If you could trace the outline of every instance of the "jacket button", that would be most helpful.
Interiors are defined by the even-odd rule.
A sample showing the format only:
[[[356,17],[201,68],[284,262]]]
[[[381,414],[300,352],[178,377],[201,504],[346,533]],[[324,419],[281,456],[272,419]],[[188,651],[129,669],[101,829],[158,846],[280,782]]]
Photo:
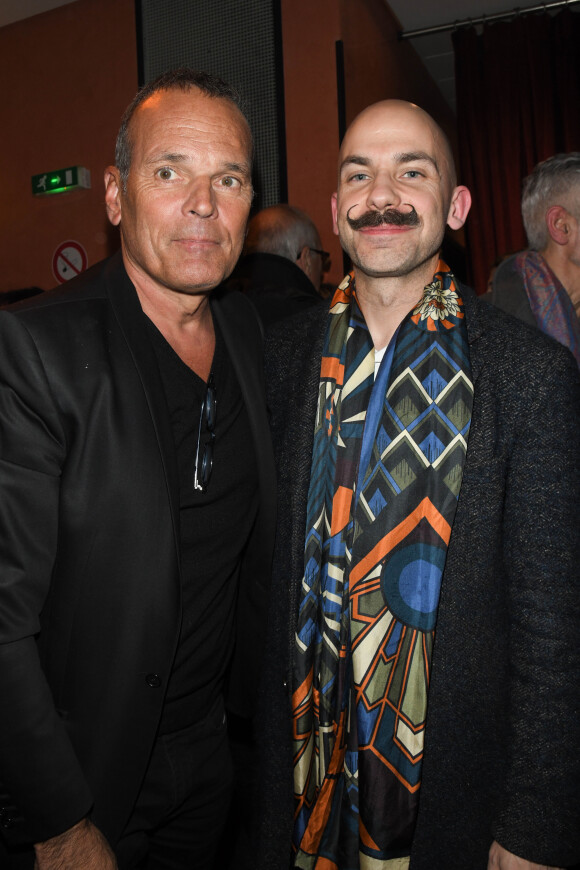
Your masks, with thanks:
[[[0,826],[5,829],[11,828],[14,824],[16,820],[9,809],[3,806],[0,810]]]
[[[161,679],[158,674],[150,673],[146,675],[145,680],[148,686],[152,688],[157,688],[161,686]]]

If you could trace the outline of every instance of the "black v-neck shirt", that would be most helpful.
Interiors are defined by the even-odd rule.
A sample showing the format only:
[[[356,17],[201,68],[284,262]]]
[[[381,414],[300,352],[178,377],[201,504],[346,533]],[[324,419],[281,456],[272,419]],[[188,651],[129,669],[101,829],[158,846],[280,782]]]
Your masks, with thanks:
[[[149,330],[163,385],[174,439],[179,478],[181,580],[182,584],[182,619],[179,643],[169,684],[159,733],[173,732],[201,720],[221,691],[235,642],[235,608],[241,558],[257,514],[258,500],[258,476],[256,456],[247,413],[238,381],[223,338],[215,322],[216,343],[212,367],[216,397],[216,416],[212,474],[205,494],[194,489],[194,471],[200,415],[207,384],[184,363],[150,320]],[[207,431],[202,423],[202,443],[207,437]]]

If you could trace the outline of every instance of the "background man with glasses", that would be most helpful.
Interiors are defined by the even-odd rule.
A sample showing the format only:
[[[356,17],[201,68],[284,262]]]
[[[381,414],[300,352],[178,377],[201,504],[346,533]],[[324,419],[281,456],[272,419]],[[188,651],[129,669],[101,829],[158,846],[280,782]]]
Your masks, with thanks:
[[[2,868],[33,867],[35,852],[38,870],[110,870],[114,868],[210,868],[227,815],[233,776],[226,731],[225,708],[244,718],[251,714],[261,649],[274,518],[273,467],[262,387],[260,326],[250,305],[240,294],[210,294],[230,273],[241,251],[252,195],[250,130],[229,85],[205,74],[179,69],[143,88],[125,113],[117,141],[116,163],[105,171],[107,213],[121,232],[122,250],[60,290],[1,313],[0,418],[0,757],[0,823],[7,851],[0,859]]]
[[[330,267],[329,254],[323,250],[317,227],[304,211],[290,205],[278,204],[261,210],[250,219],[242,257],[228,282],[228,287],[243,291],[252,299],[263,321],[267,325],[311,308],[320,302],[320,292],[323,275]]]

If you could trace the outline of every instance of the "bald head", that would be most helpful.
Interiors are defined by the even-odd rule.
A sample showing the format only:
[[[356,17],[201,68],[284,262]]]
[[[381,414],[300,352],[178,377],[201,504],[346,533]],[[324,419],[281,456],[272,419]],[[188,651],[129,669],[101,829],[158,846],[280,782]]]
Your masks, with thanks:
[[[362,135],[371,145],[373,141],[383,142],[395,137],[403,131],[406,138],[413,139],[427,145],[425,153],[434,163],[440,178],[451,191],[456,185],[456,176],[455,163],[449,142],[443,131],[428,113],[415,104],[405,101],[393,99],[378,102],[366,108],[356,117],[347,130],[340,149],[339,162],[339,180],[342,166],[352,155],[352,149]]]

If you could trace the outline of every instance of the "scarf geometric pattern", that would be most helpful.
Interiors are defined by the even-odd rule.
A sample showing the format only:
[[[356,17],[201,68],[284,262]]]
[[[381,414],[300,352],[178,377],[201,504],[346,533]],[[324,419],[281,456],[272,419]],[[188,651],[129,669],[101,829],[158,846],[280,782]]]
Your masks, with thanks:
[[[294,834],[295,866],[307,870],[354,870],[409,853],[416,818],[432,650],[440,586],[461,480],[471,416],[473,390],[463,309],[450,269],[441,261],[419,304],[407,315],[389,345],[374,379],[374,346],[357,300],[352,273],[338,286],[329,314],[322,361],[308,503],[304,574],[297,625],[293,691],[295,823]]]
[[[539,328],[572,351],[580,368],[580,319],[566,290],[548,265],[545,259],[537,251],[529,250],[516,255],[515,266],[523,279],[525,289],[533,315]]]

